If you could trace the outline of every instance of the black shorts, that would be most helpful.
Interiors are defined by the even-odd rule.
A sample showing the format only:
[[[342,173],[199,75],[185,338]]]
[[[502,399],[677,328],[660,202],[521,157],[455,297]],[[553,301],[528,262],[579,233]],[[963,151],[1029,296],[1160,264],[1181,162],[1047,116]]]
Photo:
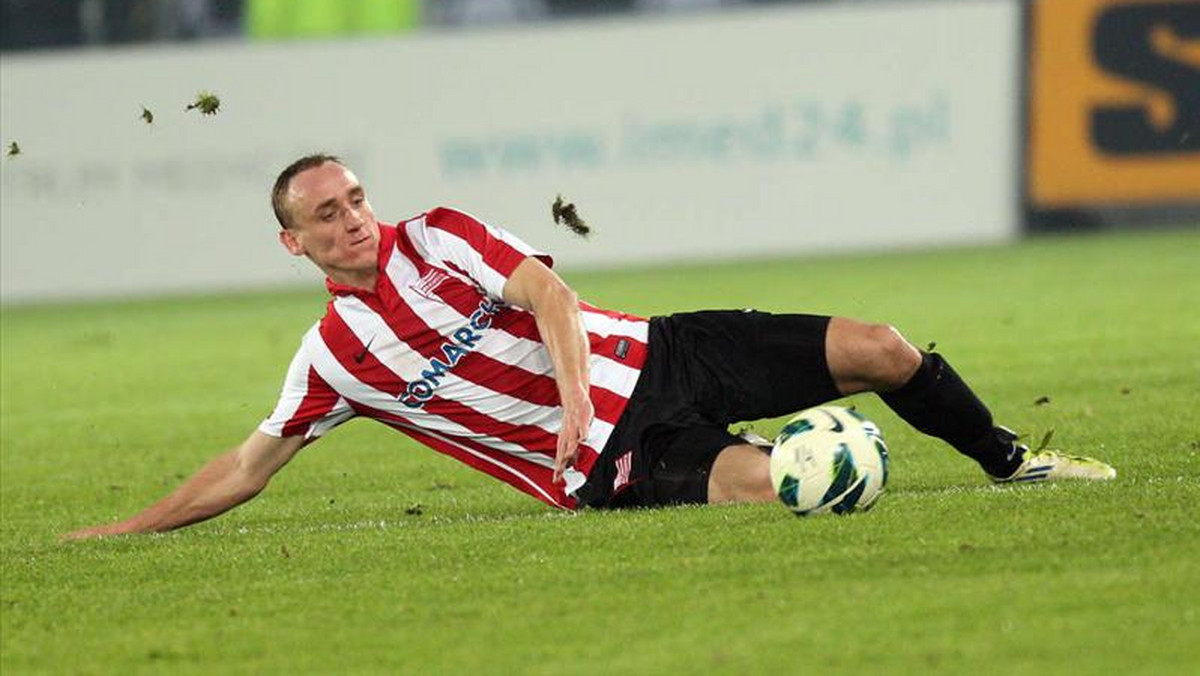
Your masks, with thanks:
[[[585,484],[576,493],[581,505],[603,508],[654,506],[707,502],[708,477],[714,460],[723,448],[746,442],[728,431],[731,423],[781,416],[840,397],[827,366],[824,341],[830,317],[810,315],[777,315],[747,310],[684,313],[650,319],[647,360],[627,406]],[[629,482],[617,482],[619,464],[627,468]]]

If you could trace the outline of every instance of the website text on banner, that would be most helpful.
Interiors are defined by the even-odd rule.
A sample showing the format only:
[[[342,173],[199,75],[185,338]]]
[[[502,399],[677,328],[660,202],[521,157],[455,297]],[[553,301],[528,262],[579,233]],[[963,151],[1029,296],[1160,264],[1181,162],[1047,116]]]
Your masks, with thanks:
[[[974,0],[781,7],[633,22],[574,23],[399,39],[157,48],[6,58],[0,65],[2,138],[19,140],[23,153],[2,164],[3,299],[176,292],[293,283],[308,280],[308,267],[279,252],[266,194],[278,170],[300,154],[320,149],[344,155],[364,179],[380,218],[395,221],[442,204],[466,209],[553,252],[565,268],[807,254],[849,249],[908,247],[1003,241],[1017,236],[1017,56],[1020,3]],[[595,231],[586,242],[553,225],[549,206],[559,192],[577,204]],[[182,111],[201,88],[221,95],[220,113],[208,117]],[[143,105],[156,112],[153,125],[138,119]],[[50,270],[40,261],[52,250],[58,264]],[[87,246],[66,246],[88,232]]]

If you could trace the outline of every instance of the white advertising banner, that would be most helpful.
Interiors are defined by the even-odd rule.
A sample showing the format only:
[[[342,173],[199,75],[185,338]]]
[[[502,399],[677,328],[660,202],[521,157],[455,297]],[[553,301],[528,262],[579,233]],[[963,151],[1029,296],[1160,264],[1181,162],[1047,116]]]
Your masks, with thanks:
[[[821,252],[1003,241],[1017,234],[1018,1],[964,1],[845,4],[718,12],[692,16],[567,23],[366,40],[252,45],[239,43],[6,56],[0,66],[0,136],[6,149],[17,142],[21,153],[0,158],[3,300],[151,294],[285,284],[319,277],[306,261],[290,258],[277,243],[267,194],[277,172],[297,156],[320,149],[344,156],[363,182],[381,221],[394,222],[439,205],[454,206],[512,231],[570,268],[809,254]],[[576,204],[595,232],[585,241],[552,224],[549,206],[559,192]],[[217,93],[222,104],[215,116],[184,109],[202,89]]]

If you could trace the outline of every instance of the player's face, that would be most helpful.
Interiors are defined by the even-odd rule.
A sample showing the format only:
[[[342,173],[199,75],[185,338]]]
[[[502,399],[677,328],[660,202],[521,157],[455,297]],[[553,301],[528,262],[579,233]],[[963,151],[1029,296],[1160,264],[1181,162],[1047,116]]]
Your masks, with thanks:
[[[377,253],[380,234],[378,224],[362,187],[353,173],[337,163],[328,162],[302,172],[292,179],[286,199],[293,226],[280,232],[280,241],[293,255],[306,255],[337,283],[361,284],[364,278],[373,279],[377,268]]]

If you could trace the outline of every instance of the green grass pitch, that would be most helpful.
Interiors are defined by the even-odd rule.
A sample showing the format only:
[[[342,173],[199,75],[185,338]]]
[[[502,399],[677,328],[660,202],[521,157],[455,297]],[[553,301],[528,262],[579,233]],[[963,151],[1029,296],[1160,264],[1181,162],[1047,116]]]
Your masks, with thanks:
[[[689,508],[619,513],[560,514],[370,422],[352,422],[301,454],[257,500],[217,520],[170,534],[60,544],[57,533],[135,512],[165,493],[209,457],[242,439],[271,408],[298,337],[323,309],[323,291],[7,308],[2,313],[0,671],[20,673],[774,673],[1198,673],[1200,654],[1200,230],[1032,240],[1005,247],[567,275],[583,296],[596,304],[647,314],[715,306],[834,313],[895,323],[916,344],[934,342],[992,407],[999,421],[1037,437],[1054,428],[1056,446],[1107,459],[1120,471],[1111,484],[993,488],[971,464],[941,443],[912,432],[871,395],[851,400],[881,425],[892,449],[892,482],[875,510],[858,516],[797,519],[777,505]],[[756,425],[769,436],[781,420]]]

